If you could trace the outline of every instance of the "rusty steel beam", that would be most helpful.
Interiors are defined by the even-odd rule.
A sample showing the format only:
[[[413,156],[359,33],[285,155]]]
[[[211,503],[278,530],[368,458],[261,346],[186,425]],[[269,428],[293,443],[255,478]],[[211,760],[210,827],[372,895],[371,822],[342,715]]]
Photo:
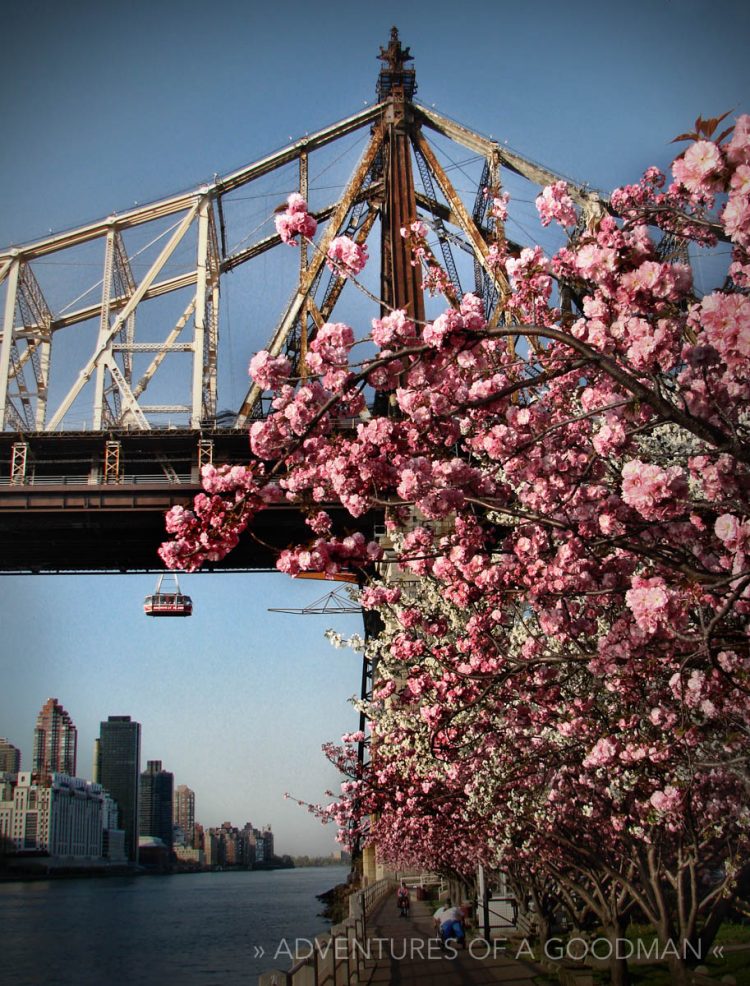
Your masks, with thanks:
[[[318,244],[308,267],[301,279],[283,318],[266,348],[271,355],[276,356],[280,353],[290,333],[326,259],[328,248],[331,242],[341,229],[367,174],[383,144],[383,128],[378,124],[374,129],[370,142],[354,172],[341,199]],[[262,390],[254,383],[247,394],[239,411],[236,421],[236,427],[244,426],[262,395]]]
[[[417,220],[416,202],[411,160],[411,150],[408,124],[404,118],[396,118],[389,124],[386,154],[386,192],[382,212],[381,263],[381,316],[394,309],[404,309],[417,323],[425,321],[424,299],[420,266],[412,266],[411,253],[407,239],[401,236],[401,228],[407,228]]]
[[[151,203],[89,224],[17,247],[0,250],[0,282],[6,274],[13,259],[20,256],[27,261],[104,236],[114,226],[120,229],[129,228],[189,209],[197,196],[221,196],[265,174],[294,160],[303,152],[318,148],[367,125],[382,114],[382,106],[376,104],[323,129],[256,162],[194,190]]]
[[[510,287],[505,274],[492,268],[488,262],[488,245],[460,197],[421,132],[416,132],[413,138],[435,178],[438,182],[472,247],[477,258],[491,279],[495,282],[500,293],[506,295],[510,294]]]
[[[378,119],[382,113],[382,106],[375,104],[362,111],[306,137],[259,161],[220,179],[214,185],[218,194],[222,195],[239,187],[281,166],[297,159],[302,153],[312,151],[355,131]]]
[[[237,267],[279,245],[281,241],[279,234],[272,234],[243,249],[224,258],[221,262],[221,273],[233,270]],[[368,200],[382,190],[382,183],[373,183],[365,189],[360,190],[354,198],[354,204]],[[310,213],[320,223],[329,219],[335,211],[339,203],[332,203],[322,209]]]

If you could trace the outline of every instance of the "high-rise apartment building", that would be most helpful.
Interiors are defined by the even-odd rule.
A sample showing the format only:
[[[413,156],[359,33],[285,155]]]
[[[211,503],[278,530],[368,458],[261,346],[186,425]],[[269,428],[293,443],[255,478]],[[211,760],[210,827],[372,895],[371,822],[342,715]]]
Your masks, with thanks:
[[[54,772],[64,774],[72,777],[76,777],[77,739],[77,730],[70,716],[56,698],[49,698],[40,711],[35,725],[32,764],[32,772],[45,776]]]
[[[0,738],[0,775],[4,773],[18,773],[21,768],[21,751],[12,744],[6,738]]]
[[[204,860],[206,865],[212,867],[221,866],[246,867],[252,864],[252,860],[248,858],[248,848],[245,836],[238,828],[227,821],[219,827],[211,828],[204,834]]]
[[[42,780],[37,780],[38,775],[32,772],[20,772],[13,786],[12,801],[3,803],[3,807],[10,810],[10,825],[7,836],[16,852],[43,851],[51,857],[64,857],[72,862],[76,860],[100,860],[102,855],[103,811],[106,796],[100,786],[87,781],[54,772],[47,773]]]
[[[184,840],[184,846],[195,847],[195,793],[186,785],[182,784],[177,787],[174,792],[173,823],[179,830]]]
[[[44,854],[48,865],[75,866],[82,863],[120,864],[125,861],[122,831],[116,829],[116,804],[100,785],[53,772],[41,778],[32,772],[19,772],[0,786],[0,855]]]
[[[158,838],[171,850],[173,843],[173,804],[174,774],[162,769],[162,761],[147,761],[147,770],[140,774],[140,794],[139,831],[141,836],[149,836]]]
[[[271,862],[274,856],[274,836],[269,824],[261,830],[254,829],[255,843],[255,861],[259,863],[266,863]]]
[[[94,769],[94,780],[103,786],[117,803],[119,827],[125,831],[125,848],[129,861],[138,862],[139,810],[139,791],[141,728],[140,723],[132,721],[130,716],[110,716],[106,722],[101,722],[99,739],[95,746]]]

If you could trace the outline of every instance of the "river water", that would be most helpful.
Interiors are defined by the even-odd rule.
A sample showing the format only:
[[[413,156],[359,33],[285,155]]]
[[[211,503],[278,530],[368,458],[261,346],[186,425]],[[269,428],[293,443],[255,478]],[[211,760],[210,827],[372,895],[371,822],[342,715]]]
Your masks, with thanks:
[[[93,878],[0,884],[0,980],[16,986],[255,986],[259,973],[270,968],[288,968],[295,939],[310,939],[330,926],[320,915],[323,906],[315,896],[346,880],[348,867],[331,867],[292,870],[225,872],[158,876]],[[265,955],[255,957],[261,947]]]

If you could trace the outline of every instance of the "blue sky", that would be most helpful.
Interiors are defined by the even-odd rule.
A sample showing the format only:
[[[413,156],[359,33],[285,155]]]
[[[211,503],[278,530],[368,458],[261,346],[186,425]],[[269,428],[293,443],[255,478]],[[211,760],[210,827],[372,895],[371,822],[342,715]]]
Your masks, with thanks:
[[[199,185],[355,111],[373,100],[379,53],[394,23],[415,57],[420,100],[555,170],[603,190],[634,179],[651,163],[666,166],[676,150],[668,141],[702,116],[749,109],[750,63],[746,56],[750,8],[739,0],[638,0],[621,3],[541,0],[530,6],[504,0],[362,4],[169,0],[117,4],[31,0],[5,10],[0,113],[0,246],[20,243]],[[143,723],[143,760],[158,759],[197,792],[197,814],[202,823],[273,824],[280,852],[330,851],[333,835],[281,796],[287,790],[312,801],[336,780],[319,753],[320,744],[357,725],[347,698],[359,690],[360,660],[349,652],[335,651],[321,638],[327,619],[267,614],[268,606],[301,605],[320,594],[317,585],[291,583],[280,576],[196,576],[182,580],[196,602],[195,617],[184,621],[147,621],[139,608],[154,579],[135,576],[3,578],[0,582],[2,693],[0,697],[0,733],[22,747],[28,764],[35,715],[47,696],[58,696],[80,728],[79,773],[87,774],[99,719],[129,713]],[[345,635],[362,627],[358,616],[333,621]],[[244,317],[227,291],[233,323]]]

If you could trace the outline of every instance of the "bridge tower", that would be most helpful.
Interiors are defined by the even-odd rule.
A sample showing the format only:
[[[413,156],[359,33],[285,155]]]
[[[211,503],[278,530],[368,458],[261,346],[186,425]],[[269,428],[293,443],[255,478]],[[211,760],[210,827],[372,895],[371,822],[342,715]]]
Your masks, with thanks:
[[[385,131],[382,157],[385,192],[381,220],[381,316],[393,309],[403,309],[416,321],[425,321],[424,295],[420,268],[413,265],[407,238],[401,235],[401,230],[409,228],[418,218],[411,159],[411,132],[414,126],[413,97],[417,89],[415,70],[406,66],[413,60],[409,48],[402,48],[397,30],[394,26],[387,49],[381,48],[380,59],[385,63],[380,72],[377,87],[378,100],[385,108],[383,119]]]

